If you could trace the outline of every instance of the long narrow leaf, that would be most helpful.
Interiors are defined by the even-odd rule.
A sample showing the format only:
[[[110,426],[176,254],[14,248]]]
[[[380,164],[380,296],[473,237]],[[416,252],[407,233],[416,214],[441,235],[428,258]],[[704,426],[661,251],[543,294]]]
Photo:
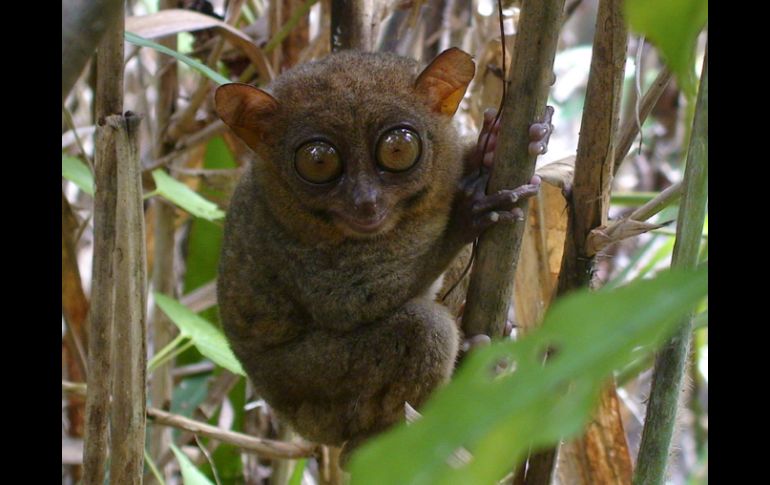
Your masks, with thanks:
[[[225,84],[230,82],[228,79],[201,63],[185,55],[130,32],[125,31],[125,40],[139,46],[152,48],[158,51],[173,57],[205,75],[218,84]]]
[[[156,184],[156,193],[177,205],[191,214],[212,221],[220,219],[224,217],[225,213],[218,208],[215,204],[207,200],[184,184],[174,179],[161,169],[157,169],[151,173]]]

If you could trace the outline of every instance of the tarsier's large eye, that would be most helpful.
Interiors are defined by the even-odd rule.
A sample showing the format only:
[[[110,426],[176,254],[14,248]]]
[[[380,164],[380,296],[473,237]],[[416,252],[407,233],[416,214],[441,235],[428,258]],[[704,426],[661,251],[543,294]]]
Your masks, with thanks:
[[[419,159],[421,152],[421,143],[419,135],[413,131],[407,128],[396,128],[383,134],[378,143],[376,150],[376,156],[379,166],[387,171],[398,172],[404,171],[412,167]]]
[[[295,169],[302,178],[309,182],[317,184],[321,184],[329,182],[337,178],[341,175],[343,167],[340,157],[336,149],[328,143],[323,141],[311,141],[301,146],[297,151],[295,155]]]

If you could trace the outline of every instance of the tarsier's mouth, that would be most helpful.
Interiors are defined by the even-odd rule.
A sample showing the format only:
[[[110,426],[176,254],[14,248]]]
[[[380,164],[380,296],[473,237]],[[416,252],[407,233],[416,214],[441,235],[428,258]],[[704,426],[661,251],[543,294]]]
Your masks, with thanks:
[[[333,215],[343,224],[356,232],[366,234],[372,234],[377,232],[384,227],[388,218],[389,210],[383,210],[383,211],[370,217],[357,217],[347,213],[339,212],[333,212]]]

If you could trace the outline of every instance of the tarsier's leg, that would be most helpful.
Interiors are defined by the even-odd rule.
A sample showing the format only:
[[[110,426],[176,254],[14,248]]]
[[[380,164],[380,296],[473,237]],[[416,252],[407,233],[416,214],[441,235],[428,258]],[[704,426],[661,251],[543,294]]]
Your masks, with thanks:
[[[371,337],[373,345],[369,348],[378,347],[376,351],[385,353],[378,357],[370,350],[366,356],[383,366],[388,366],[392,380],[378,389],[372,389],[367,399],[359,403],[358,411],[362,425],[368,425],[366,416],[378,416],[366,429],[362,429],[345,444],[341,459],[344,464],[350,454],[359,444],[393,424],[404,420],[405,402],[415,407],[421,406],[437,386],[449,380],[454,368],[458,347],[458,333],[454,319],[446,308],[426,297],[412,300],[386,321],[380,329],[372,329]],[[375,364],[371,360],[361,366],[361,370],[371,376],[366,370]],[[365,381],[360,385],[365,388]]]
[[[289,421],[299,433],[312,440],[330,444],[344,445],[345,459],[357,444],[404,418],[404,402],[419,407],[437,386],[448,379],[452,372],[458,348],[458,333],[453,318],[446,308],[426,297],[409,301],[388,318],[345,333],[316,330],[295,341],[267,352],[261,360],[264,368],[254,370],[256,375],[266,372],[285,376],[280,382],[281,388],[264,389],[277,412]],[[276,382],[266,378],[263,382]]]

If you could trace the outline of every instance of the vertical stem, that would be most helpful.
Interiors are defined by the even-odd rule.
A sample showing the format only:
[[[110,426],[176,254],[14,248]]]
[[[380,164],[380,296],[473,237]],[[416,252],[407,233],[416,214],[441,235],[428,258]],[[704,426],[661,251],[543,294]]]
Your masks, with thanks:
[[[553,73],[553,62],[558,39],[564,0],[550,0],[546,1],[524,0],[522,7],[510,74],[508,95],[503,107],[498,145],[494,155],[494,165],[487,191],[493,193],[501,189],[515,187],[528,183],[534,172],[536,157],[529,154],[529,126],[542,118]],[[515,272],[525,221],[511,225],[496,225],[485,232],[478,241],[478,256],[472,271],[463,321],[465,336],[484,334],[494,337],[502,335],[509,308]],[[526,215],[526,200],[521,206]]]
[[[114,34],[109,28],[116,24],[118,17],[122,27],[123,9],[123,0],[63,0],[62,5],[62,103],[77,80],[93,51],[104,35],[110,36]]]
[[[274,485],[282,485],[288,483],[289,479],[296,464],[296,460],[280,459],[274,459],[272,462],[272,473],[269,484]],[[294,434],[288,426],[282,425],[278,433],[277,440],[284,442],[291,442]]]
[[[655,363],[650,396],[634,480],[634,485],[663,484],[685,368],[689,354],[692,331],[692,315],[688,315],[672,338],[658,354]],[[700,84],[683,182],[684,190],[678,219],[676,239],[671,266],[690,270],[696,266],[706,208],[708,189],[708,62],[707,52],[704,58]]]
[[[146,265],[144,219],[141,174],[137,140],[140,118],[129,112],[125,116],[114,115],[107,118],[107,128],[115,131],[117,162],[117,216],[115,246],[116,259],[115,322],[113,329],[113,341],[120,344],[120,351],[113,352],[113,402],[111,418],[111,438],[110,479],[112,483],[127,484],[140,484],[142,480],[145,439],[146,379],[146,341],[145,337],[146,285]]]
[[[371,51],[374,45],[373,30],[373,0],[331,0],[331,47],[334,52],[346,49],[352,49],[364,51]]]
[[[575,173],[567,232],[557,292],[560,296],[585,286],[594,287],[598,283],[593,281],[594,257],[587,248],[587,239],[592,229],[606,224],[617,143],[621,94],[623,82],[628,36],[626,24],[622,16],[622,0],[599,0],[591,64],[575,165]],[[632,466],[622,422],[614,381],[610,381],[603,391],[597,408],[582,437],[562,446],[559,471],[577,485],[600,483],[626,484],[631,482]],[[550,475],[526,482],[530,484],[549,484]]]
[[[88,485],[103,485],[108,444],[107,429],[109,410],[111,379],[112,329],[114,313],[114,262],[116,191],[116,157],[113,133],[105,124],[105,117],[120,113],[123,107],[123,28],[124,20],[123,9],[119,8],[119,13],[112,27],[102,41],[97,52],[97,83],[95,99],[95,110],[98,126],[96,138],[95,159],[94,236],[93,250],[91,303],[88,332],[88,385],[90,390],[86,399],[86,427],[84,449],[84,471],[83,484]]]
[[[154,250],[152,276],[152,284],[155,291],[174,298],[174,288],[176,281],[173,265],[174,259],[174,228],[175,212],[173,207],[158,198],[154,198],[152,202],[155,213],[154,236]],[[178,75],[176,61],[172,60],[170,64],[160,77],[158,82],[156,108],[156,138],[153,142],[153,157],[158,159],[168,154],[173,148],[166,135],[170,121],[175,111],[178,89]],[[154,407],[166,410],[170,407],[173,386],[170,371],[170,362],[159,367],[153,372],[150,384],[150,401]],[[164,348],[175,337],[175,328],[161,310],[154,304],[149,317],[154,352]],[[166,427],[156,425],[151,427],[150,455],[155,459],[168,449],[171,438],[171,430]],[[176,35],[157,40],[161,44],[174,50],[177,46]],[[160,0],[159,9],[176,8],[176,0]],[[154,482],[154,476],[148,482]]]

